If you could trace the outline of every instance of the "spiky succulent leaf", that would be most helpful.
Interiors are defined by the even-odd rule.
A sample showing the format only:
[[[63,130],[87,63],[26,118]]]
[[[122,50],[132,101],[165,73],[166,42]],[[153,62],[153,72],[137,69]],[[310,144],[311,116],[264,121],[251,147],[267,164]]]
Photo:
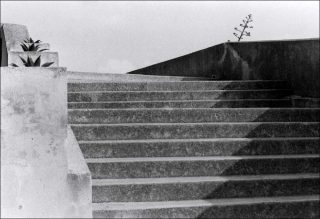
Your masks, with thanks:
[[[17,64],[13,63],[9,64],[13,67],[19,67]]]
[[[34,51],[35,47],[35,45],[36,44],[32,43],[29,48],[29,51]]]
[[[41,43],[41,40],[37,40],[37,41],[34,42],[36,43]]]
[[[34,51],[38,51],[38,50],[40,46],[41,45],[35,45],[34,50]]]
[[[26,60],[20,56],[19,56],[25,67],[27,64],[27,60]]]
[[[40,66],[42,67],[47,67],[51,66],[54,62],[50,62],[46,63],[44,63],[44,64]]]
[[[23,50],[24,51],[28,51],[29,49],[29,48],[26,44],[22,43],[24,44],[20,44]]]
[[[39,57],[35,60],[34,65],[36,67],[40,67],[41,57],[42,56],[37,56]]]
[[[40,49],[39,52],[42,52],[48,50],[50,49]]]
[[[28,56],[27,62],[28,66],[26,67],[30,67],[34,66],[34,62],[30,56]]]

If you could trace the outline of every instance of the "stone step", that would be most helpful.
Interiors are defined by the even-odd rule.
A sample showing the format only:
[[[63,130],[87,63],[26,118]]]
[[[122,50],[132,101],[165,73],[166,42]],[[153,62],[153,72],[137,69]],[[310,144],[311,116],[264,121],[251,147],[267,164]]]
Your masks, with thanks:
[[[83,153],[85,158],[99,158],[144,157],[177,157],[200,156],[216,156],[247,155],[260,155],[295,154],[320,154],[320,138],[257,138],[253,139],[243,138],[227,138],[223,139],[166,139],[140,140],[92,141],[79,141],[79,145]]]
[[[159,202],[115,202],[93,203],[93,216],[96,218],[319,218],[320,215],[319,206],[320,195],[311,195],[307,196],[296,196],[274,197],[239,198],[222,199],[200,200],[167,201]]]
[[[102,92],[98,91],[84,92],[68,92],[68,102],[89,102],[112,101],[135,101],[176,100],[203,100],[226,99],[274,99],[287,97],[291,94],[291,90],[283,89],[284,90],[276,89],[261,89],[257,90],[217,90],[205,91],[201,90],[191,91],[108,91]]]
[[[199,77],[177,76],[162,76],[152,75],[126,74],[108,73],[86,72],[81,72],[67,71],[68,82],[73,83],[83,83],[94,82],[98,83],[99,82],[114,83],[119,82],[117,83],[139,82],[161,82],[182,81],[209,81],[212,79],[205,77]]]
[[[111,102],[113,101],[105,102],[68,102],[68,109],[81,109],[85,108],[92,109],[117,109],[126,108],[124,109],[133,108],[232,108],[255,107],[292,107],[291,99],[241,99],[237,100],[208,100],[174,101],[121,101]]]
[[[138,123],[116,124],[72,124],[71,126],[78,141],[83,140],[108,140],[161,139],[184,139],[207,138],[235,138],[280,137],[320,137],[320,123],[316,122],[257,122],[235,123],[227,123],[148,123]]]
[[[239,175],[279,174],[310,173],[318,173],[320,170],[320,158],[318,154],[293,155],[241,156],[223,156],[201,157],[172,157],[114,158],[87,158],[86,160],[93,179],[133,178],[175,177],[198,176],[216,176]]]
[[[285,174],[281,175],[264,175],[242,176],[208,177],[182,177],[160,178],[151,178],[121,179],[97,179],[93,180],[93,202],[126,202],[167,201],[182,200],[205,199],[230,198],[253,197],[284,196],[320,194],[319,187],[320,180],[318,174]]]
[[[110,83],[104,82],[72,83],[68,83],[68,92],[91,91],[170,91],[207,90],[236,90],[259,89],[283,89],[289,87],[285,81],[260,81],[251,80],[249,81],[200,81],[178,82],[129,82],[125,83],[116,82]]]
[[[305,122],[320,121],[320,108],[276,108],[272,109],[268,108],[229,108],[207,109],[200,108],[196,109],[185,109],[115,109],[111,110],[91,109],[73,109],[68,111],[68,115],[69,123],[73,124],[108,123],[106,124],[129,123],[189,123],[212,122]]]

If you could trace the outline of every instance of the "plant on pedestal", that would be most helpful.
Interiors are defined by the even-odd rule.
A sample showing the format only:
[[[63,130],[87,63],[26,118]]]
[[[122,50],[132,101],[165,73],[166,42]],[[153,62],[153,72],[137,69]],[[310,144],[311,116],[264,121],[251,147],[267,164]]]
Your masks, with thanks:
[[[39,43],[41,43],[41,41],[40,40],[34,41],[30,36],[30,38],[23,41],[24,42],[20,44],[24,52],[31,52],[29,51],[36,52],[42,52],[49,49],[40,49],[40,47]],[[26,59],[22,58],[24,57],[19,56],[25,68],[26,67],[47,67],[51,66],[54,62],[48,62],[41,65],[41,55],[40,55],[34,60],[28,55]],[[13,63],[9,64],[14,67],[19,67],[17,64]]]
[[[23,41],[24,42],[20,44],[23,50],[23,51],[27,52],[25,51],[36,51],[40,52],[48,50],[49,49],[43,48],[45,49],[40,49],[41,45],[38,44],[42,42],[40,40],[34,41],[30,36],[30,38]]]
[[[28,55],[27,59],[25,59],[19,56],[25,67],[47,67],[51,66],[54,62],[48,62],[41,65],[40,66],[41,60],[41,55],[39,56],[38,57],[34,62],[33,59],[29,56]],[[19,66],[13,63],[10,65],[14,67],[19,67]]]

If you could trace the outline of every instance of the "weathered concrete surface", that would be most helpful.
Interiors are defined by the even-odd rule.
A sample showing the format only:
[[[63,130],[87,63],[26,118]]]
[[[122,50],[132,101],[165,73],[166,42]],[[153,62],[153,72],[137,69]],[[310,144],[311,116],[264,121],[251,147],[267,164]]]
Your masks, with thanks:
[[[320,122],[258,122],[234,123],[228,122],[226,123],[149,123],[115,124],[75,124],[71,126],[78,140],[122,140],[157,139],[179,139],[202,138],[256,138],[261,137],[265,138],[270,137],[320,137]]]
[[[68,171],[67,176],[68,186],[71,197],[71,202],[74,206],[72,215],[76,218],[92,218],[92,187],[91,174],[89,169],[84,158],[80,148],[71,128],[68,126],[67,132],[68,134],[67,140],[65,146],[67,157],[67,163]]]
[[[72,124],[110,124],[133,123],[177,123],[222,122],[311,122],[320,120],[320,108],[276,108],[272,109],[266,108],[252,108],[208,109],[204,109],[200,108],[196,109],[181,109],[115,109],[111,110],[95,109],[90,110],[86,109],[77,109],[69,110],[68,121]]]
[[[140,108],[238,108],[261,107],[291,107],[292,105],[290,99],[242,99],[236,100],[235,98],[231,100],[185,100],[163,101],[126,101],[104,102],[68,102],[68,108],[71,109],[119,109]],[[319,108],[320,106],[316,106]]]
[[[30,38],[30,36],[28,32],[27,27],[24,25],[12,24],[4,23],[2,24],[1,25],[1,37],[4,41],[6,46],[4,47],[9,51],[14,51],[23,52],[23,50],[21,46],[20,45],[23,41]],[[34,45],[39,45],[41,49],[50,49],[50,44],[46,43],[37,43]]]
[[[30,36],[28,32],[27,27],[24,25],[12,24],[4,23],[0,25],[3,32],[3,35],[5,42],[7,50],[8,51],[23,51],[20,45],[20,43],[24,41],[25,40],[30,38]]]
[[[146,181],[144,178],[132,179],[94,179],[93,190],[94,202],[115,202],[166,201],[208,199],[258,197],[266,197],[304,195],[318,194],[319,190],[320,177],[319,174],[283,174],[281,175],[266,175],[244,176],[227,176],[221,177],[217,176],[187,177],[157,178],[150,178]]]
[[[201,77],[205,77],[209,78],[213,75],[218,67],[222,65],[223,61],[223,55],[225,51],[224,44],[220,44],[215,46],[173,59],[156,64],[140,69],[133,71],[127,73],[130,74],[154,75],[173,76],[178,76]]]
[[[298,154],[320,154],[320,138],[308,138],[304,137],[302,138],[257,138],[253,139],[245,138],[234,138],[217,139],[213,138],[205,139],[160,139],[152,140],[148,139],[138,140],[115,141],[111,140],[97,141],[80,141],[79,143],[85,157],[88,158],[109,158],[142,157],[177,157],[200,156],[216,156],[249,155],[265,155]]]
[[[320,98],[305,98],[293,96],[291,98],[292,106],[297,107],[305,107],[316,108],[320,108]]]
[[[49,67],[58,67],[59,65],[58,53],[56,52],[47,51],[45,52],[18,52],[14,51],[14,52],[9,51],[8,54],[8,60],[9,66],[13,63],[19,66],[20,67],[24,67],[23,63],[20,57],[21,57],[25,60],[27,60],[27,57],[30,56],[34,62],[41,54],[41,63],[39,64],[43,65],[44,63],[53,62],[55,62]]]
[[[94,205],[94,217],[99,218],[182,218],[263,218],[318,218],[320,214],[319,209],[319,195],[313,195],[309,196],[301,196],[250,198],[224,199],[194,200],[159,202],[138,202],[116,203],[98,203]]]
[[[1,40],[1,66],[8,66],[13,63],[19,66],[23,66],[19,56],[26,58],[29,54],[34,60],[41,54],[41,64],[48,62],[55,62],[51,67],[59,67],[58,57],[58,53],[49,51],[43,52],[24,52],[20,44],[25,40],[30,38],[28,31],[26,26],[22,25],[14,24],[1,24],[0,32]],[[40,49],[50,49],[50,45],[47,43],[39,43],[35,45],[40,45]]]
[[[137,75],[120,74],[108,73],[81,72],[78,72],[68,71],[68,81],[73,82],[99,82],[103,81],[108,82],[136,82],[157,81],[192,81],[207,80],[207,78],[199,77],[189,77],[159,76]]]
[[[68,170],[67,158],[65,148],[65,143],[67,136],[67,80],[65,72],[66,68],[13,68],[7,67],[1,69],[1,202],[1,217],[43,218],[52,217],[75,217],[75,212],[77,208],[71,200],[70,189],[67,176]]]
[[[87,102],[70,102],[69,121],[86,159],[93,178],[93,217],[112,218],[170,218],[259,217],[269,218],[282,217],[317,217],[320,211],[316,206],[319,202],[319,130],[319,109],[293,108],[282,109],[258,108],[265,104],[274,103],[273,107],[292,103],[287,92],[279,92],[286,88],[286,84],[252,80],[246,81],[189,82],[172,82],[80,83],[71,83],[68,87],[69,101],[89,101]],[[247,109],[207,109],[217,105],[221,107],[255,107]],[[158,107],[170,107],[174,109],[155,109]],[[249,98],[273,98],[271,99],[247,99]],[[213,97],[220,99],[214,102]],[[114,109],[100,109],[105,107]]]
[[[287,84],[283,81],[258,81],[251,80],[247,81],[193,81],[183,82],[179,81],[169,82],[129,82],[124,83],[116,82],[106,82],[100,83],[96,82],[78,83],[68,83],[68,92],[99,91],[179,91],[202,90],[200,91],[209,90],[243,90],[270,89],[282,89],[287,88]]]
[[[316,154],[311,155],[298,155],[252,156],[247,156],[199,157],[154,157],[132,158],[93,158],[87,159],[89,168],[91,171],[93,180],[94,179],[148,178],[167,177],[185,177],[208,176],[254,175],[269,174],[285,174],[308,173],[319,173],[320,169],[320,157]]]
[[[180,57],[130,72],[128,74],[162,75],[204,77],[213,77],[219,80],[286,80],[294,90],[295,94],[305,97],[320,97],[319,52],[319,39],[307,39],[303,40],[269,41],[254,42],[224,43]]]
[[[89,102],[112,101],[157,101],[180,100],[213,100],[217,99],[221,100],[230,99],[228,100],[247,99],[272,99],[283,98],[291,94],[291,90],[283,89],[261,89],[257,90],[229,90],[197,91],[154,91],[147,92],[139,91],[123,91],[89,92],[68,92],[68,102]]]

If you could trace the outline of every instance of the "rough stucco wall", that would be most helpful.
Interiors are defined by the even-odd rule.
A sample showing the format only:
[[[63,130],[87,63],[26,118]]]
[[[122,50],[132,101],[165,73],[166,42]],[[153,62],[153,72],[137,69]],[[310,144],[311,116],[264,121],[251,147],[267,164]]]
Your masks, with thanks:
[[[68,166],[68,176],[67,174],[68,189],[70,196],[70,202],[73,206],[72,211],[70,216],[77,218],[92,218],[92,185],[91,174],[83,155],[78,143],[76,139],[70,126],[69,125],[67,131],[68,135],[65,147],[66,151]]]
[[[240,43],[232,43],[228,44],[228,58],[224,63],[223,69],[228,69],[228,71],[225,70],[220,77],[225,79],[250,80],[286,80],[293,89],[296,95],[307,97],[320,97],[319,51],[319,40],[298,40],[296,41],[287,41]]]
[[[72,209],[70,205],[67,189],[67,161],[64,146],[67,135],[67,87],[65,69],[59,68],[10,68],[1,68],[1,201],[1,217],[44,217],[66,217]]]
[[[201,77],[210,77],[213,75],[215,75],[222,58],[224,54],[224,47],[223,43],[218,45],[183,56],[163,62],[140,69],[133,71],[127,73],[130,74],[155,75],[174,76],[178,76]]]
[[[2,25],[3,33],[5,38],[6,46],[8,51],[23,51],[20,45],[21,42],[30,37],[26,26],[22,25],[14,24],[3,23]]]
[[[129,74],[160,75],[166,75],[202,77],[212,77],[221,80],[270,80],[274,79],[287,80],[292,87],[296,95],[307,97],[320,97],[319,56],[319,39],[307,39],[305,40],[271,41],[251,42],[229,43],[221,44],[202,50],[174,59],[173,59],[144,68],[129,72]]]

